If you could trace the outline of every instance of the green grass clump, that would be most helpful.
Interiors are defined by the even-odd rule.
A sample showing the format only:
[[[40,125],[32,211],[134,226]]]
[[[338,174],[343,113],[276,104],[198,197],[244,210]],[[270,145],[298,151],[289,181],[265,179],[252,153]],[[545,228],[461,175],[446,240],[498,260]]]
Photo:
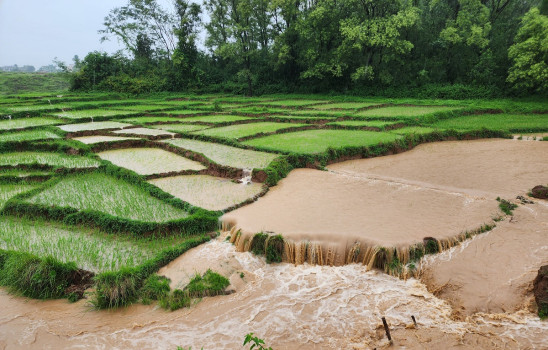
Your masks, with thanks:
[[[395,140],[400,137],[394,134],[383,132],[376,132],[357,130],[309,130],[304,131],[272,135],[246,141],[242,144],[258,148],[285,152],[290,153],[312,154],[325,152],[329,148],[337,149],[347,147],[358,147],[369,146],[381,143],[387,143]]]
[[[258,233],[254,235],[251,243],[250,250],[253,254],[258,255],[264,255],[265,253],[265,244],[269,236],[265,233]]]
[[[59,298],[65,296],[65,290],[70,284],[72,277],[77,270],[76,264],[70,263],[60,263],[50,256],[42,259],[27,253],[0,250],[0,285],[8,287],[10,291],[28,297],[39,299],[44,299]]]
[[[207,136],[214,137],[228,138],[237,139],[261,133],[269,133],[284,129],[305,126],[306,124],[279,123],[271,122],[259,122],[257,123],[240,124],[216,128],[212,128],[194,132],[194,133]]]
[[[478,130],[484,128],[494,130],[498,130],[514,132],[525,132],[548,131],[548,114],[482,114],[478,115],[470,115],[438,121],[430,126],[440,129],[471,130]]]
[[[230,283],[228,279],[221,275],[209,269],[202,275],[196,274],[190,281],[184,290],[191,298],[199,298],[209,296],[214,296],[223,294],[225,289],[229,286]]]
[[[12,142],[31,141],[49,139],[56,139],[60,138],[60,136],[52,132],[45,130],[28,130],[30,131],[13,132],[2,134],[0,134],[0,142]]]
[[[192,301],[191,297],[184,291],[179,289],[175,289],[172,293],[159,299],[159,305],[163,308],[172,311],[174,311],[184,307],[188,307],[191,305]]]
[[[102,173],[96,172],[87,174],[68,175],[52,186],[26,200],[29,203],[45,205],[54,205],[60,207],[68,207],[83,210],[99,211],[116,217],[147,222],[164,222],[188,217],[189,214],[185,211],[174,207],[158,199],[153,197],[136,186]]]
[[[10,119],[12,120],[6,119],[0,120],[0,130],[8,130],[19,129],[37,126],[42,126],[59,124],[62,122],[58,119],[52,118],[39,117],[34,118],[22,118]]]
[[[100,165],[100,162],[94,159],[81,156],[73,156],[59,153],[45,152],[30,152],[13,152],[0,154],[0,166],[34,165],[35,164],[45,165],[53,167],[70,168],[81,168],[96,167]]]
[[[519,206],[518,205],[504,199],[502,199],[499,197],[497,197],[497,201],[499,202],[499,208],[507,215],[511,215],[513,214],[513,210],[517,208]]]
[[[163,141],[177,147],[204,154],[205,156],[218,164],[243,169],[243,168],[260,169],[266,168],[279,155],[242,149],[214,143],[188,139],[175,139]]]
[[[266,259],[267,263],[277,263],[282,262],[283,253],[284,247],[284,240],[281,235],[278,235],[269,237],[266,243]]]
[[[370,118],[412,118],[424,116],[429,115],[436,113],[453,111],[459,109],[458,107],[452,107],[438,106],[434,107],[430,106],[389,106],[391,107],[386,107],[370,109],[356,113],[355,115],[358,116]]]
[[[146,305],[150,304],[153,300],[160,300],[168,295],[170,291],[170,280],[164,276],[160,276],[156,274],[152,274],[145,280],[139,292],[141,299],[141,303]]]

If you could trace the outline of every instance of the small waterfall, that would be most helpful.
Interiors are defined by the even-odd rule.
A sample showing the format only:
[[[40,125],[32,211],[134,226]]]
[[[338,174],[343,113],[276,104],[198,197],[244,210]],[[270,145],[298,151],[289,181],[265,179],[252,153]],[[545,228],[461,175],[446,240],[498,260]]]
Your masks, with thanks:
[[[12,116],[10,115],[7,116],[10,121],[12,120]]]
[[[245,185],[247,185],[251,183],[252,181],[252,169],[250,168],[246,168],[244,169],[243,170],[243,177],[238,181],[241,183]]]
[[[91,121],[93,124],[94,120],[93,115],[91,118]]]

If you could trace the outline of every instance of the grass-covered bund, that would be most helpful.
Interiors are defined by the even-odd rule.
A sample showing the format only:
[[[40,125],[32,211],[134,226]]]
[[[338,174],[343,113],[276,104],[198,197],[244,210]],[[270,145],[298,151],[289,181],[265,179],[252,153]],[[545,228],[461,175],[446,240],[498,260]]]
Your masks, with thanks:
[[[373,157],[405,151],[425,142],[493,137],[512,137],[511,133],[548,133],[548,104],[544,101],[482,100],[422,100],[319,96],[275,95],[251,98],[237,96],[165,94],[156,96],[127,98],[108,94],[68,94],[63,96],[30,95],[0,98],[0,284],[15,293],[34,298],[80,298],[84,288],[95,287],[88,299],[98,308],[117,307],[140,301],[147,303],[155,299],[168,310],[191,305],[193,298],[222,293],[228,282],[211,272],[194,278],[188,288],[170,292],[165,280],[155,275],[156,271],[189,249],[205,242],[218,227],[218,217],[226,211],[255,200],[295,168],[305,167],[322,168],[328,164],[346,159]],[[250,249],[257,254],[264,254],[269,262],[282,261],[284,237],[260,234],[254,238]],[[401,266],[388,258],[394,254],[388,251],[378,255],[375,266],[395,273]],[[171,163],[171,159],[182,160],[176,169],[146,162],[157,155],[162,155],[162,163]],[[245,170],[253,172],[254,187],[245,188],[237,182]],[[414,252],[413,259],[438,250],[424,246]]]

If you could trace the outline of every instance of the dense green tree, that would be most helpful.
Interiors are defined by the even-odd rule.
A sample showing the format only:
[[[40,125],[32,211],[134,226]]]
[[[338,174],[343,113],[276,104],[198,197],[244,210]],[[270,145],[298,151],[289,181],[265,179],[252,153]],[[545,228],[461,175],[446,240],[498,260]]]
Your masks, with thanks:
[[[509,56],[513,63],[508,76],[508,80],[515,88],[531,92],[548,92],[548,16],[541,14],[538,8],[533,8],[523,17],[520,28],[515,38],[515,42],[509,49]]]

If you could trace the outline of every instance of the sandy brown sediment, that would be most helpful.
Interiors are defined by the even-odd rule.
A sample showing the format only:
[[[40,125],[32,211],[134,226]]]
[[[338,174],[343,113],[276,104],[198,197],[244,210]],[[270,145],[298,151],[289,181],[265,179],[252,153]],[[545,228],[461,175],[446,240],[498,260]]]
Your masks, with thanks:
[[[222,221],[225,230],[232,229],[231,239],[241,252],[249,247],[254,233],[261,232],[282,234],[287,241],[283,260],[294,263],[311,263],[333,265],[361,262],[371,267],[384,267],[397,257],[399,262],[408,263],[411,249],[429,236],[438,240],[439,251],[448,249],[484,229],[484,224],[493,225],[491,219],[500,216],[495,197],[513,199],[518,194],[524,194],[538,182],[545,181],[548,170],[548,143],[525,143],[512,140],[478,140],[463,142],[443,142],[421,145],[411,151],[401,154],[370,159],[355,160],[329,166],[329,172],[301,169],[297,169],[256,203],[223,216]]]
[[[519,205],[511,218],[499,223],[496,228],[487,234],[476,237],[464,246],[427,259],[423,266],[422,281],[438,296],[450,302],[454,310],[455,316],[462,317],[479,312],[491,313],[514,312],[530,306],[532,283],[540,266],[548,264],[548,204],[541,201],[535,204]]]

